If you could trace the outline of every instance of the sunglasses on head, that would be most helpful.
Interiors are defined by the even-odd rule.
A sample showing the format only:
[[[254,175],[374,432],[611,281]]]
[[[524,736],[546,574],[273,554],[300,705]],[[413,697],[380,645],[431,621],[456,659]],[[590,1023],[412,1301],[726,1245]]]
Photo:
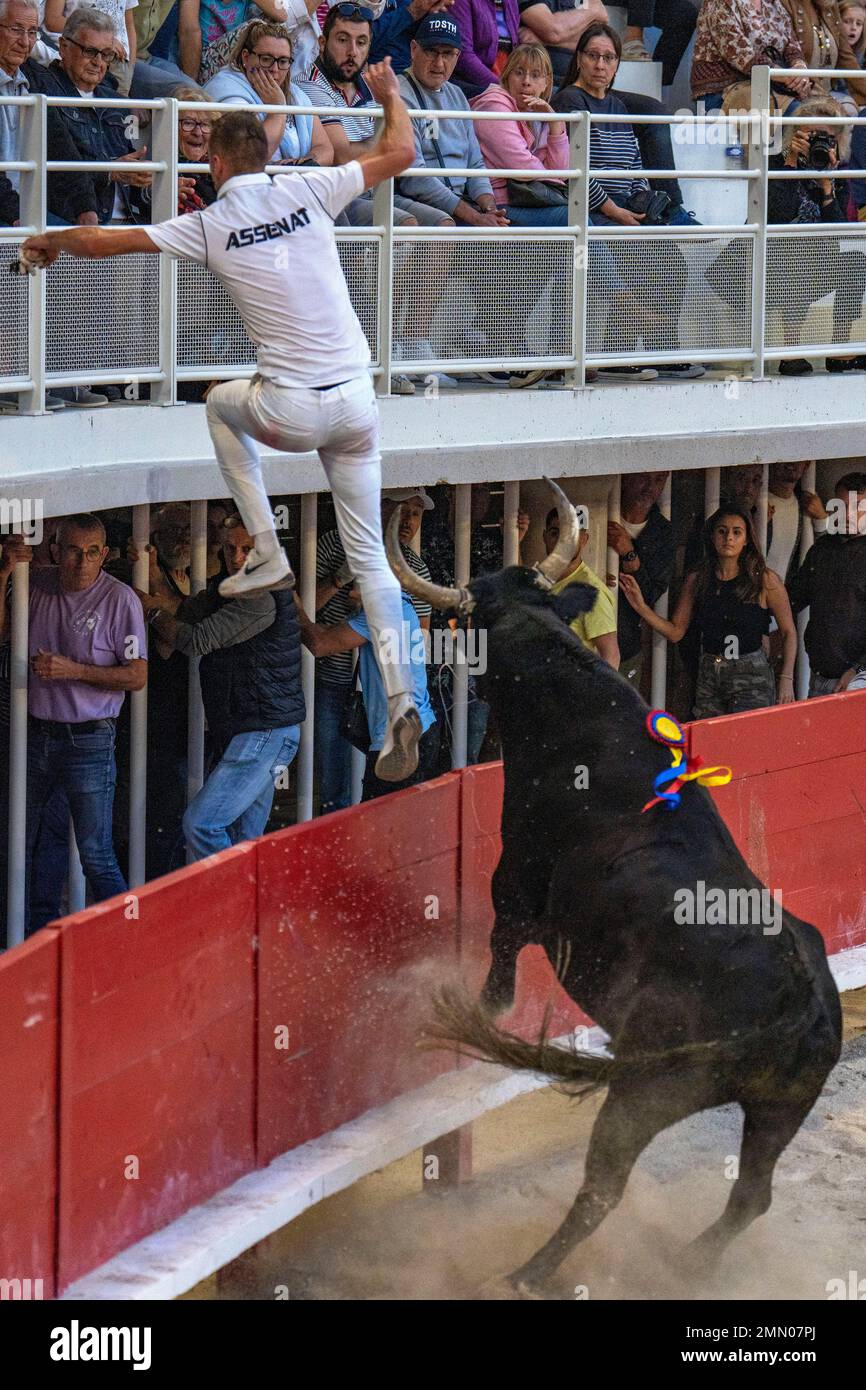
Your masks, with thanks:
[[[344,0],[344,3],[339,3],[332,7],[332,11],[336,12],[341,18],[348,19],[356,19],[373,24],[374,16],[372,10],[354,3],[349,3],[349,0]]]

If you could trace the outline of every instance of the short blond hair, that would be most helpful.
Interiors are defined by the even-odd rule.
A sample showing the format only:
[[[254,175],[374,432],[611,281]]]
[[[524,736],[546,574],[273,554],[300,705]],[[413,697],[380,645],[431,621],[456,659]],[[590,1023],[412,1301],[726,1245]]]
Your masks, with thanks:
[[[554,78],[550,57],[545,47],[536,43],[523,43],[513,49],[501,73],[500,82],[503,87],[507,87],[507,80],[519,65],[531,70],[538,70],[545,78],[545,88],[541,98],[545,101],[549,101],[552,91]]]

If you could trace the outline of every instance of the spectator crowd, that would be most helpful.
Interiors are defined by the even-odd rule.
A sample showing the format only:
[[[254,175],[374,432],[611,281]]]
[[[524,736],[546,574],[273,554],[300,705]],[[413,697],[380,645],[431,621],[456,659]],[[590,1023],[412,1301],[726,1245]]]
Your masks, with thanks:
[[[318,105],[326,114],[263,115],[274,163],[342,164],[366,150],[375,137],[365,65],[390,57],[407,103],[416,110],[513,116],[502,121],[415,118],[416,165],[427,173],[398,180],[393,202],[396,227],[558,227],[570,222],[567,183],[555,175],[569,163],[566,123],[531,119],[584,110],[593,113],[589,166],[609,171],[589,184],[589,220],[593,226],[698,226],[676,178],[647,179],[642,171],[675,169],[670,127],[619,119],[672,112],[675,86],[687,73],[697,110],[733,112],[749,106],[748,82],[756,63],[788,67],[790,74],[772,84],[775,111],[814,117],[866,112],[864,4],[830,0],[628,0],[622,35],[599,0],[296,0],[0,0],[0,97],[44,93],[70,102],[48,110],[47,157],[65,162],[113,160],[125,166],[110,173],[53,172],[47,182],[48,221],[55,224],[145,224],[151,220],[150,128],[147,111],[85,106],[81,98],[177,96],[190,103]],[[555,275],[527,243],[514,243],[508,273],[497,274],[498,258],[482,257],[468,276],[451,243],[440,242],[436,262],[422,247],[405,241],[397,247],[394,270],[395,390],[412,395],[415,385],[399,364],[436,358],[430,329],[450,277],[470,282],[465,354],[501,358],[527,354],[528,328]],[[695,378],[706,371],[701,362],[669,363],[663,354],[681,349],[679,322],[690,274],[681,247],[671,239],[637,243],[612,238],[590,244],[590,316],[594,350],[625,357],[641,349],[644,361],[602,369],[624,379]],[[772,167],[803,170],[801,180],[770,181],[770,221],[781,223],[857,221],[866,202],[866,184],[827,177],[836,167],[864,162],[866,133],[806,125],[788,128]],[[816,242],[793,286],[784,243],[772,247],[767,275],[768,301],[783,317],[785,347],[797,344],[809,306],[834,291],[833,344],[845,345],[863,309],[866,255],[828,235]],[[706,273],[708,285],[729,304],[738,333],[750,332],[740,288],[749,275],[743,238],[725,245]],[[215,112],[183,112],[178,131],[181,164],[205,162]],[[120,393],[118,387],[77,387],[50,392],[48,408],[101,406]],[[0,162],[22,159],[21,109],[0,106]],[[193,212],[214,199],[208,175],[180,173],[178,209]],[[627,71],[652,58],[661,66],[662,102],[628,89]],[[20,224],[20,172],[0,172],[0,225]],[[374,200],[368,191],[340,215],[350,226],[372,225]],[[866,371],[866,358],[854,354],[829,358],[831,371]],[[807,360],[788,356],[778,368],[785,375],[812,371]],[[844,81],[800,76],[806,68],[842,70]],[[530,386],[546,372],[492,376]],[[488,177],[495,166],[534,177]]]
[[[301,647],[315,656],[315,794],[319,812],[338,811],[353,802],[353,748],[360,752],[358,776],[364,801],[436,776],[452,767],[455,646],[439,641],[454,619],[403,593],[403,643],[412,660],[413,694],[423,725],[418,770],[403,784],[382,783],[374,772],[386,725],[387,703],[360,597],[324,498],[320,507],[314,611],[307,613],[292,588],[275,588],[227,600],[219,595],[220,580],[242,568],[253,542],[230,503],[208,504],[206,586],[193,593],[189,503],[168,503],[154,513],[146,556],[132,540],[130,513],[78,514],[46,522],[38,545],[5,533],[0,554],[0,742],[6,750],[10,726],[11,575],[21,561],[30,569],[25,899],[30,933],[64,911],[72,832],[93,902],[126,890],[129,849],[130,730],[128,692],[143,691],[147,706],[146,876],[151,879],[292,819],[292,768],[307,713],[301,681]],[[691,474],[674,477],[672,520],[659,508],[668,473],[633,473],[622,476],[619,517],[593,529],[593,508],[582,507],[579,552],[554,591],[579,581],[597,589],[595,607],[571,623],[576,637],[648,697],[653,632],[682,648],[682,660],[672,665],[667,706],[682,718],[701,718],[792,702],[798,645],[795,616],[808,608],[804,645],[810,666],[809,697],[866,688],[866,472],[847,471],[821,496],[803,488],[804,462],[770,465],[765,547],[759,543],[762,468],[749,465],[722,471],[720,506],[704,521]],[[383,527],[399,512],[398,541],[410,569],[446,588],[455,586],[455,493],[443,485],[385,490],[382,497]],[[473,486],[469,570],[476,577],[503,567],[502,490]],[[466,755],[469,764],[500,755],[484,694],[483,642],[477,676],[470,673]],[[553,550],[559,537],[559,517],[519,511],[516,532],[524,564]],[[200,788],[188,788],[189,683],[200,690],[206,724],[206,775]],[[5,912],[8,778],[0,791],[0,913]],[[586,560],[591,538],[601,555],[617,555],[617,574],[596,572]],[[290,508],[286,546],[297,561],[298,539]],[[655,611],[658,599],[670,589],[670,619]],[[146,587],[133,586],[147,559]]]

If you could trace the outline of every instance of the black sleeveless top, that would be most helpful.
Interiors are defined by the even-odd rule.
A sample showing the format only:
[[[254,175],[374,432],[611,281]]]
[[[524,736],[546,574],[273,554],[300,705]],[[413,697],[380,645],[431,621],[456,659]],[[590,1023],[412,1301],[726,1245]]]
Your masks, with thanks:
[[[715,655],[728,655],[730,637],[737,638],[739,655],[743,656],[761,649],[761,638],[769,632],[771,615],[768,608],[762,607],[759,602],[745,602],[734,593],[739,578],[723,581],[713,576],[705,592],[701,614],[702,648],[704,652]]]

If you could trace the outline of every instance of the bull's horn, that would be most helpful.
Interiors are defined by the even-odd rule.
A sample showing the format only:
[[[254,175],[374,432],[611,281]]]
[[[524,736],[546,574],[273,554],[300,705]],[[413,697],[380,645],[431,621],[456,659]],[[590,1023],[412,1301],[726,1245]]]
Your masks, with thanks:
[[[391,568],[404,591],[429,603],[433,608],[441,611],[455,609],[463,615],[468,615],[474,607],[474,601],[468,589],[440,586],[424,579],[409,568],[403,556],[399,541],[399,529],[401,508],[397,505],[385,533],[386,551]]]
[[[548,477],[544,478],[553,492],[559,519],[560,532],[558,541],[552,553],[536,564],[535,568],[542,577],[551,584],[556,583],[567,571],[577,553],[579,541],[579,525],[575,509],[560,487]]]

